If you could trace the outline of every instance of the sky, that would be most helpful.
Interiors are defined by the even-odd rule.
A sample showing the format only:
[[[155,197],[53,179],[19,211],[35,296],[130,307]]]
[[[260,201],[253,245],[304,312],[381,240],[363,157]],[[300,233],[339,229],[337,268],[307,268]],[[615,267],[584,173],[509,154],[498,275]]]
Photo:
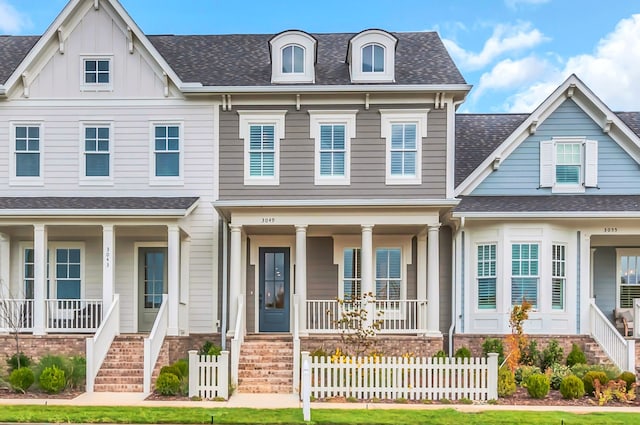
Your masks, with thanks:
[[[306,0],[119,0],[145,34],[219,34],[276,33],[289,29],[298,29],[313,33],[338,32],[358,32],[368,28],[379,28],[391,31],[437,31],[466,80],[474,88],[459,111],[481,113],[530,112],[544,100],[561,82],[574,73],[583,81],[614,111],[640,111],[640,1],[635,0]],[[43,34],[68,0],[0,0],[0,34],[23,35]]]

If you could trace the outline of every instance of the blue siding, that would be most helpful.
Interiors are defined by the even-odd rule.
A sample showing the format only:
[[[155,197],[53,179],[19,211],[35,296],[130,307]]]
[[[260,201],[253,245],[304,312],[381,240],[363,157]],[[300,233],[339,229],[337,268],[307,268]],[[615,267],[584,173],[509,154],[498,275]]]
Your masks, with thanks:
[[[617,259],[616,255],[616,251],[614,247],[597,247],[594,254],[593,261],[593,288],[596,304],[599,308],[609,319],[613,321],[613,311],[616,306],[616,263]]]
[[[476,195],[551,195],[551,188],[539,188],[539,160],[540,154],[539,145],[541,141],[563,136],[577,136],[598,141],[598,188],[587,188],[585,193],[601,195],[624,194],[640,194],[640,166],[608,135],[572,100],[568,99],[539,126],[535,134],[527,138],[508,158],[504,159],[499,169],[490,174],[471,194]]]

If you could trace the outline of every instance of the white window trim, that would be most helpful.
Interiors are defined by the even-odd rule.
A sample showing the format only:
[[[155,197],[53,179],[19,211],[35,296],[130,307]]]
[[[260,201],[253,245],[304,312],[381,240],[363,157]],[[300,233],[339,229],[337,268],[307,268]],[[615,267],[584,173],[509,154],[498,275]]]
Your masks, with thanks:
[[[149,122],[149,186],[180,186],[184,185],[184,175],[185,171],[184,166],[185,147],[184,122],[181,120],[171,120],[167,121],[159,120],[155,120]],[[156,176],[155,147],[155,126],[178,126],[180,134],[179,143],[179,176]]]
[[[397,235],[373,235],[372,258],[372,267],[371,274],[374,293],[375,289],[376,250],[380,248],[400,248],[402,261],[401,278],[400,300],[407,300],[407,270],[409,265],[412,264],[412,249],[411,236]],[[361,249],[362,239],[361,235],[333,235],[333,263],[338,266],[338,295],[339,299],[344,299],[344,289],[343,285],[344,269],[344,249],[351,248],[357,248]]]
[[[79,161],[81,165],[79,168],[79,184],[82,185],[106,185],[104,186],[113,185],[114,181],[114,126],[113,122],[103,121],[92,121],[90,122],[81,122],[79,129],[79,154],[80,152]],[[108,152],[109,156],[109,176],[86,176],[86,161],[85,138],[85,129],[93,127],[109,127],[109,148]]]
[[[545,140],[540,143],[540,187],[551,187],[552,193],[584,193],[587,187],[597,187],[598,159],[598,148],[597,141],[593,140],[587,140],[586,137],[578,137],[569,136],[565,137],[554,137],[550,140]],[[555,175],[556,171],[556,145],[562,143],[579,143],[582,147],[581,152],[582,164],[581,181],[577,184],[557,184]]]
[[[549,302],[549,308],[551,312],[556,313],[566,312],[568,303],[567,294],[568,281],[570,272],[569,267],[569,245],[567,242],[559,241],[552,241],[550,245],[551,252],[550,259],[549,273],[550,277],[550,285],[549,289],[550,293]],[[563,290],[563,308],[559,309],[554,308],[553,303],[553,281],[554,277],[553,272],[553,248],[556,246],[564,246],[564,258],[565,270]]]
[[[616,298],[615,302],[616,308],[620,308],[620,299],[621,285],[620,278],[622,270],[621,269],[621,260],[620,262],[622,256],[640,256],[640,248],[616,248],[616,275],[615,279],[616,285]]]
[[[78,242],[50,241],[47,245],[47,250],[49,253],[49,262],[48,260],[50,289],[49,297],[47,298],[47,287],[44,293],[46,299],[57,299],[57,263],[55,254],[57,249],[80,249],[80,299],[86,299],[86,268],[87,268],[85,256],[86,247],[84,242]],[[24,295],[24,287],[25,275],[24,271],[25,257],[25,249],[34,249],[32,242],[19,242],[20,256],[20,293]],[[47,279],[46,274],[44,279]]]
[[[89,92],[108,91],[113,91],[113,81],[114,75],[113,68],[114,60],[113,62],[114,55],[80,55],[80,90]],[[109,61],[109,83],[85,83],[85,60],[102,61]]]
[[[249,110],[241,111],[238,111],[239,119],[239,138],[244,141],[244,185],[279,185],[280,167],[280,143],[285,137],[285,120],[286,110],[267,110],[263,111]],[[250,176],[250,157],[249,153],[250,141],[250,125],[272,125],[275,127],[274,132],[274,176],[262,177],[264,176]]]
[[[415,109],[411,110],[397,109],[380,109],[381,119],[381,137],[386,140],[385,159],[385,185],[417,185],[422,184],[422,146],[427,135],[427,117],[430,109]],[[416,166],[416,176],[391,176],[391,145],[392,133],[391,129],[393,124],[415,124],[417,128],[416,135],[417,139]]]
[[[472,290],[474,298],[474,312],[479,314],[486,313],[495,313],[500,307],[502,302],[501,297],[501,293],[503,292],[499,286],[501,281],[500,277],[501,269],[500,244],[495,240],[487,240],[489,241],[482,240],[474,243],[473,247],[474,249],[472,254],[474,254],[472,266],[473,270],[472,279],[473,279]],[[478,267],[477,250],[479,246],[483,246],[486,245],[495,245],[496,249],[496,271],[495,275],[496,283],[496,307],[492,309],[488,308],[484,309],[479,308],[479,302],[478,279],[480,278],[478,275]]]
[[[397,38],[387,32],[379,30],[366,30],[353,37],[350,41],[348,57],[351,80],[354,83],[390,83],[395,82],[395,56],[396,52]],[[362,50],[368,44],[377,44],[383,47],[384,51],[384,72],[362,72],[362,65],[363,57]]]
[[[9,163],[10,169],[9,186],[44,186],[44,164],[45,154],[44,143],[45,137],[44,126],[42,122],[34,121],[18,121],[14,122],[10,122],[10,159]],[[17,171],[17,165],[16,161],[17,157],[16,144],[16,127],[39,127],[39,176],[34,177],[24,176],[20,177],[16,175]]]
[[[508,261],[506,265],[508,268],[508,303],[508,311],[511,311],[513,307],[513,290],[513,277],[518,278],[524,276],[513,275],[512,269],[513,267],[513,245],[538,245],[538,254],[537,261],[538,265],[537,282],[537,298],[536,302],[537,306],[531,308],[531,312],[539,312],[544,309],[543,306],[543,299],[541,291],[542,280],[548,277],[549,285],[551,284],[551,272],[546,272],[547,262],[543,257],[546,251],[545,248],[546,245],[544,240],[512,240],[507,244],[508,250]],[[549,310],[551,307],[551,301],[549,298]],[[548,261],[550,265],[551,256],[549,255]]]
[[[357,110],[309,110],[310,120],[310,137],[315,140],[314,169],[314,185],[350,185],[351,144],[351,139],[356,138],[356,118]],[[320,129],[322,125],[345,125],[345,153],[344,176],[322,176],[320,172],[320,158],[321,136]]]
[[[272,83],[315,83],[315,66],[316,49],[317,41],[311,36],[301,31],[286,31],[277,35],[270,40],[272,69],[271,80]],[[282,60],[284,48],[290,45],[297,45],[303,48],[304,54],[304,71],[301,73],[286,73],[282,72]]]

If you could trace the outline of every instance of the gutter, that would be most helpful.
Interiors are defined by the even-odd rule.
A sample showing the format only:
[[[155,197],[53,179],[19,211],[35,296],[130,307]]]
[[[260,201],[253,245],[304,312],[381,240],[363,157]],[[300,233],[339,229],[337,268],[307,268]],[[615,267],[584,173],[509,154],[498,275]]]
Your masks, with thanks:
[[[254,200],[214,201],[212,205],[217,208],[242,207],[296,207],[300,208],[311,207],[382,207],[387,206],[426,207],[430,206],[437,207],[443,206],[445,207],[456,206],[461,201],[457,199],[412,200],[408,199],[349,199],[345,200],[337,199],[331,199],[327,200]]]
[[[367,84],[359,85],[355,84],[351,85],[283,85],[257,86],[205,86],[191,83],[189,84],[183,84],[178,88],[185,94],[221,94],[244,93],[316,93],[347,92],[367,93],[374,92],[415,92],[419,91],[440,92],[450,92],[454,91],[467,92],[471,90],[472,85],[466,84],[443,84],[439,85],[417,84],[379,84],[373,85]]]
[[[458,242],[458,237],[464,230],[465,222],[465,218],[461,216],[459,228],[458,226],[453,237],[452,251],[453,265],[454,269],[452,274],[453,278],[451,305],[451,324],[448,333],[448,353],[451,358],[453,351],[453,334],[456,328],[457,316],[456,306],[457,299],[456,295],[457,293],[458,281],[457,277],[458,261],[460,264],[460,270],[462,275],[462,269],[464,266],[464,262],[461,258],[460,262],[456,254]],[[460,243],[462,251],[464,248],[464,241],[462,239]]]
[[[588,218],[640,218],[640,211],[599,211],[595,212],[575,211],[556,211],[534,212],[501,212],[497,211],[489,212],[469,212],[463,211],[461,212],[453,212],[452,217],[455,218],[464,218],[462,217],[481,219],[488,219],[492,220],[504,218],[519,218],[523,219],[538,218],[549,218],[565,219]]]

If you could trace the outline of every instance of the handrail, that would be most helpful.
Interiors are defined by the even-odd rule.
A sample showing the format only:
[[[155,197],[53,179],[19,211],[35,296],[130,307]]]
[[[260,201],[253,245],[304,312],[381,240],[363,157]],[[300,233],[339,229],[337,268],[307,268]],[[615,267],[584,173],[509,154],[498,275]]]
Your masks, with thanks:
[[[299,302],[299,295],[294,295],[294,310],[293,343],[293,387],[292,389],[294,394],[298,394],[301,387],[300,382],[300,339],[299,334],[300,320],[299,313],[300,309]]]
[[[603,350],[616,366],[624,371],[635,371],[635,340],[627,340],[620,334],[612,323],[602,312],[595,303],[595,299],[590,299],[590,332],[593,339],[600,345]]]
[[[90,393],[94,391],[94,387],[95,379],[101,366],[104,361],[114,339],[120,332],[120,299],[119,294],[114,294],[112,303],[109,309],[93,337],[86,339],[86,391]]]
[[[167,307],[168,301],[168,294],[163,294],[162,299],[162,303],[158,312],[151,331],[148,337],[144,338],[144,366],[143,393],[151,393],[151,379],[154,368],[158,358],[165,338],[167,334],[168,324],[168,311]]]
[[[237,389],[238,381],[238,374],[240,354],[240,349],[244,339],[244,328],[243,323],[244,311],[244,299],[243,295],[240,295],[237,300],[238,304],[237,314],[235,324],[234,335],[231,342],[231,379],[233,387]]]

